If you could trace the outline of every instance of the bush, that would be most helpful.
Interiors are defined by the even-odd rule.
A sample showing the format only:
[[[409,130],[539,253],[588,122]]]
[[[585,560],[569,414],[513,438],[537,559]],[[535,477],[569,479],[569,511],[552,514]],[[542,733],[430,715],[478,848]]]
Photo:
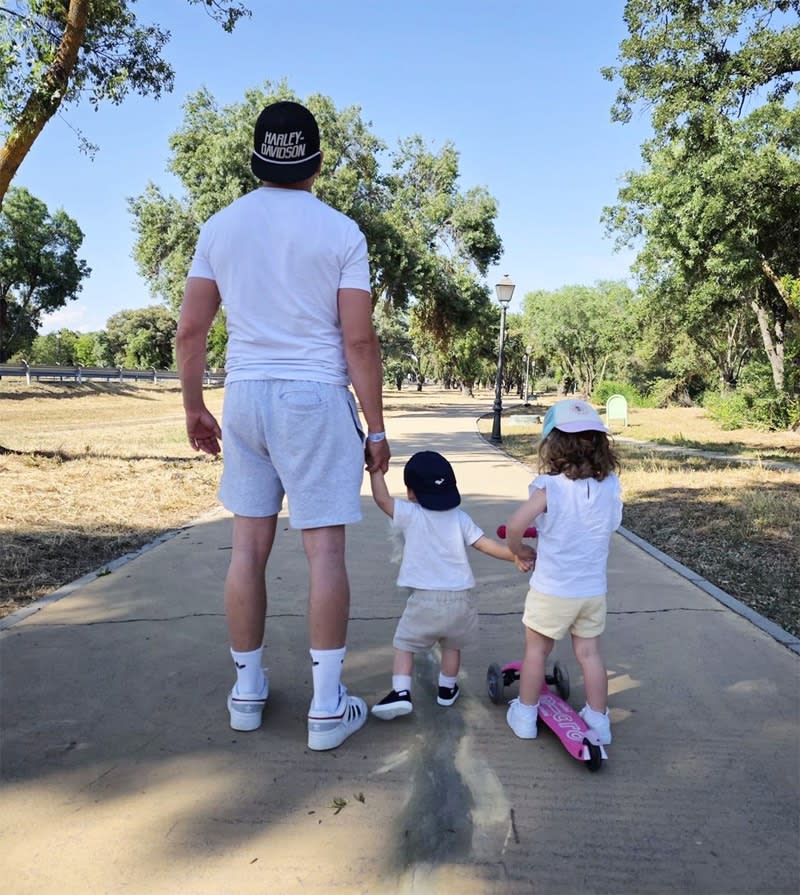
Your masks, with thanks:
[[[556,392],[558,389],[559,383],[554,377],[542,377],[535,380],[530,387],[530,392],[540,394],[545,393]]]
[[[640,407],[647,406],[647,401],[637,390],[632,384],[609,380],[601,380],[595,387],[592,394],[592,400],[595,404],[604,405],[612,395],[619,394],[625,397],[629,406],[636,406]]]
[[[676,405],[683,406],[692,406],[693,402],[685,378],[661,378],[654,381],[649,391],[649,399],[652,406],[662,408]]]
[[[800,396],[779,395],[773,392],[758,393],[750,389],[741,388],[736,391],[724,394],[710,392],[706,393],[703,405],[711,417],[719,422],[724,430],[748,427],[767,430],[786,429],[796,425],[800,417]]]

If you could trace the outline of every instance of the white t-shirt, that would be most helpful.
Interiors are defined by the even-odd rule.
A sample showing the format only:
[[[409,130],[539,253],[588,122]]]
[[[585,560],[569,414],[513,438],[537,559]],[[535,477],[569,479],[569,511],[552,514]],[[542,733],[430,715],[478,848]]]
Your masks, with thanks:
[[[427,510],[415,503],[395,498],[392,525],[403,532],[405,542],[402,561],[397,582],[398,586],[422,590],[466,590],[472,588],[475,582],[467,555],[467,548],[483,536],[483,532],[466,513],[458,508],[444,511]]]
[[[561,475],[539,475],[531,484],[529,490],[544,489],[547,497],[547,509],[533,521],[538,531],[537,561],[529,584],[538,591],[555,596],[583,598],[604,595],[607,591],[607,561],[611,534],[621,525],[622,513],[621,491],[618,476],[611,474],[601,482],[593,478],[573,480]]]
[[[366,240],[355,222],[304,190],[258,187],[212,216],[201,229],[189,276],[215,280],[227,315],[228,339],[226,369],[227,381],[270,378],[310,380],[348,386],[349,382],[338,310],[338,289],[371,290]]]

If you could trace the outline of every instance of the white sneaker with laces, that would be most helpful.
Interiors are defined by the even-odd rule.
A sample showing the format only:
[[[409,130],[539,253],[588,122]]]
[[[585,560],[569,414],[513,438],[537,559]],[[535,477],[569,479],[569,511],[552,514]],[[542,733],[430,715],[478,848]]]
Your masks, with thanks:
[[[534,706],[525,705],[520,702],[519,697],[510,701],[507,713],[507,722],[517,737],[524,739],[535,739],[537,735],[538,703]]]
[[[368,710],[365,701],[359,697],[348,695],[346,688],[341,685],[339,705],[333,714],[310,711],[308,715],[308,748],[315,751],[323,751],[338,747],[352,734],[358,731],[367,722]]]
[[[261,692],[257,694],[240,694],[235,683],[227,698],[227,705],[230,715],[230,726],[233,730],[242,731],[253,731],[261,727],[263,710],[269,693],[269,685],[266,675]]]
[[[604,714],[593,710],[587,703],[579,713],[586,725],[597,733],[599,741],[602,745],[609,745],[612,741],[612,737],[610,727],[610,721],[607,710]]]

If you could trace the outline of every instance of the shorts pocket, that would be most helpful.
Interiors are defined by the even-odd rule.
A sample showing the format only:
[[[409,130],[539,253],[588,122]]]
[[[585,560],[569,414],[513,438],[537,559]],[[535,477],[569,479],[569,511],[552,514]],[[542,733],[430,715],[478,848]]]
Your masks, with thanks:
[[[280,396],[281,403],[287,411],[298,413],[311,413],[319,411],[326,403],[316,383],[301,384],[295,384],[282,390]]]

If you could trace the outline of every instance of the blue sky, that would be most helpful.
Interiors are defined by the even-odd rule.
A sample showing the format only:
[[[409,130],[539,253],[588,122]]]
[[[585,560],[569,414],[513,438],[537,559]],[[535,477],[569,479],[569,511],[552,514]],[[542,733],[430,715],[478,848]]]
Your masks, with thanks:
[[[576,0],[566,5],[541,0],[495,3],[473,0],[374,0],[294,3],[251,0],[252,19],[241,21],[232,35],[225,34],[199,9],[179,0],[140,0],[135,7],[141,22],[157,21],[173,33],[165,54],[176,70],[175,91],[159,100],[131,96],[120,106],[102,106],[96,113],[87,103],[65,110],[47,126],[18,172],[13,185],[26,187],[53,210],[62,207],[77,220],[86,237],[80,254],[93,270],[78,299],[46,321],[45,331],[64,326],[84,331],[102,328],[112,312],[155,303],[131,258],[134,235],[126,202],[153,181],[169,192],[180,194],[180,183],[167,172],[169,135],[181,124],[184,98],[204,86],[223,104],[241,101],[246,89],[285,79],[300,98],[316,92],[330,96],[338,107],[358,105],[375,133],[390,145],[417,133],[434,149],[451,140],[460,154],[460,188],[484,185],[499,203],[497,228],[504,245],[503,257],[486,279],[490,287],[506,272],[518,284],[511,310],[517,310],[526,291],[628,276],[631,252],[616,253],[600,222],[602,207],[615,201],[621,175],[640,164],[639,146],[648,134],[648,117],[642,112],[628,125],[612,124],[609,111],[617,88],[601,78],[600,67],[614,64],[626,29],[622,20],[623,0]],[[80,152],[74,128],[101,147],[93,160]]]

